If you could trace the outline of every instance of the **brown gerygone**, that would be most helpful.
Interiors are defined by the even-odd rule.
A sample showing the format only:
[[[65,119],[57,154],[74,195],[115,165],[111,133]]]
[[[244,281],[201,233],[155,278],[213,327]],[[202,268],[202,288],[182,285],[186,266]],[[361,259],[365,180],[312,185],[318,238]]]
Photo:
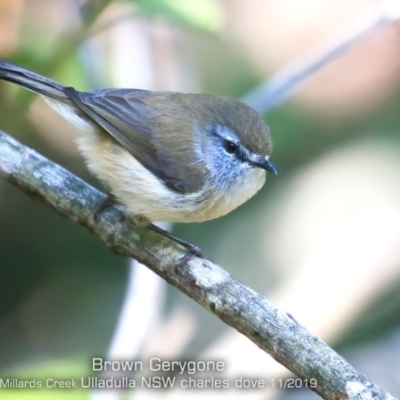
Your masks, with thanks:
[[[104,89],[81,92],[4,61],[0,61],[0,78],[20,85],[44,96],[51,106],[76,127],[80,134],[78,146],[92,172],[105,183],[115,198],[127,207],[129,212],[143,221],[200,222],[217,218],[228,213],[252,197],[264,184],[267,171],[277,174],[277,169],[269,160],[272,149],[272,143],[269,130],[256,111],[235,99],[199,94],[186,94],[171,92],[156,92],[134,89]]]

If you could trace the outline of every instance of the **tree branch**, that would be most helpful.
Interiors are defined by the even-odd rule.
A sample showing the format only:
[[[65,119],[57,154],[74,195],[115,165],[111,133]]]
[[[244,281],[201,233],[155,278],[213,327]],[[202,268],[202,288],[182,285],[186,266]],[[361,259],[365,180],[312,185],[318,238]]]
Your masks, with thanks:
[[[0,175],[29,195],[38,198],[61,214],[88,229],[97,236],[116,253],[137,259],[219,318],[242,333],[299,377],[306,380],[304,384],[308,386],[326,399],[353,399],[357,398],[392,399],[392,397],[371,383],[324,343],[298,324],[292,316],[276,308],[264,298],[239,282],[218,266],[205,259],[193,258],[184,265],[177,268],[177,263],[185,254],[185,249],[174,242],[144,227],[136,227],[131,219],[119,206],[111,207],[104,211],[98,219],[93,218],[95,210],[106,196],[60,166],[54,163],[0,131]]]

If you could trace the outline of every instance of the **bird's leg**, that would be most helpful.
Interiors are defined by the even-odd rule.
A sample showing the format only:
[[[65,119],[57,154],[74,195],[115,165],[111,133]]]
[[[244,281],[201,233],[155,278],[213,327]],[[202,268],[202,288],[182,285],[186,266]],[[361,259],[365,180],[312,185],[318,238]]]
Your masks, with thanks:
[[[179,267],[183,265],[190,260],[194,256],[203,258],[200,248],[177,237],[153,224],[145,217],[141,215],[133,215],[132,217],[136,225],[145,227],[183,246],[183,247],[189,251],[178,261],[177,266]],[[118,204],[118,201],[113,194],[107,194],[106,198],[96,209],[94,215],[94,219],[97,221],[101,214],[109,207],[113,205]]]
[[[108,208],[115,204],[119,203],[118,202],[114,195],[108,193],[106,199],[99,204],[94,213],[94,218],[97,222],[102,213]]]
[[[149,224],[148,227],[149,229],[162,235],[165,237],[170,239],[176,242],[186,248],[192,256],[203,257],[200,248],[177,237],[153,224]]]
[[[146,217],[140,215],[136,215],[133,217],[137,225],[145,226],[149,229],[183,246],[188,252],[178,263],[179,267],[188,261],[194,256],[203,257],[203,255],[198,247],[181,239],[177,237],[157,226],[151,223]]]

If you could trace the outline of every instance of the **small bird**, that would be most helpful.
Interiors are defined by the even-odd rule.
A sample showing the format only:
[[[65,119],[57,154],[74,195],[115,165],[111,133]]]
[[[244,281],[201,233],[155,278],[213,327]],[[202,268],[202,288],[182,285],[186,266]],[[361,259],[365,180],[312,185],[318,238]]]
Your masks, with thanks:
[[[257,112],[236,99],[200,94],[186,94],[174,92],[155,92],[137,89],[102,89],[85,92],[78,91],[71,87],[66,87],[50,79],[0,59],[0,79],[15,83],[44,96],[49,105],[74,126],[79,133],[78,148],[85,159],[89,170],[106,185],[113,198],[124,205],[137,221],[177,241],[195,253],[197,248],[152,225],[152,221],[166,221],[182,223],[201,222],[217,218],[230,212],[252,197],[264,184],[267,171],[277,175],[277,169],[270,161],[272,142],[269,129]]]

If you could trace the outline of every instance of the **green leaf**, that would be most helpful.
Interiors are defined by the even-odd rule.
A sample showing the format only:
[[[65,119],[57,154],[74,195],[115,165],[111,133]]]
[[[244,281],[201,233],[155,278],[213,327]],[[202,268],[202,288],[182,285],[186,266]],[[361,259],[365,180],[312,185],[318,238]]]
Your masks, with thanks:
[[[59,382],[64,382],[75,378],[79,383],[80,377],[90,374],[87,363],[82,361],[72,360],[57,360],[33,365],[12,371],[1,371],[1,378],[4,382],[7,378],[12,379],[17,379],[21,381],[30,381],[41,382],[41,388],[29,388],[29,386],[25,388],[0,388],[0,398],[3,400],[87,400],[89,396],[90,390],[79,387],[77,389],[59,388],[50,388],[46,387],[47,379],[54,379],[49,384],[54,386],[54,381]],[[40,385],[35,383],[36,386]]]
[[[194,1],[184,0],[128,0],[137,6],[140,12],[146,15],[163,17],[168,20],[191,28],[203,30],[208,33],[215,33],[220,29],[223,23],[223,10],[215,0],[198,0]]]

